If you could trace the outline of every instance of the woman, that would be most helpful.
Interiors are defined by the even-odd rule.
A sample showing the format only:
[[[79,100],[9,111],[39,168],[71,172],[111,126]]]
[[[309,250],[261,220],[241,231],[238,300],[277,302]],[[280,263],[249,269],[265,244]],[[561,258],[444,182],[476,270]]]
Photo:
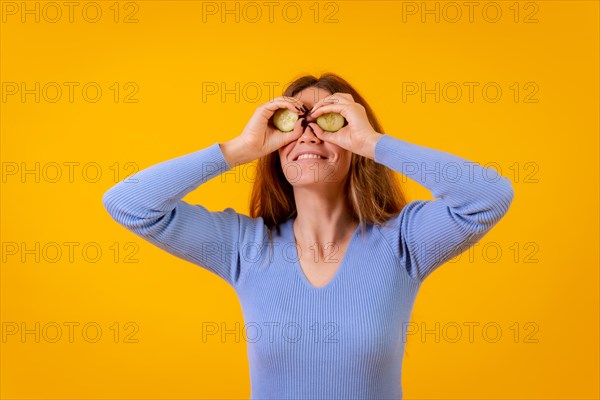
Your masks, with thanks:
[[[253,399],[365,398],[402,399],[401,372],[405,334],[417,293],[423,280],[438,267],[479,241],[506,213],[514,196],[511,182],[481,166],[460,157],[407,142],[384,133],[367,103],[348,82],[331,73],[320,77],[304,76],[288,86],[284,95],[258,107],[240,136],[147,168],[132,176],[138,183],[120,182],[105,193],[103,203],[112,217],[129,230],[170,253],[217,274],[234,288],[241,304],[245,321]],[[258,159],[258,172],[251,199],[251,217],[237,213],[231,208],[212,213],[201,205],[191,205],[181,199],[201,184],[237,166]],[[406,202],[394,179],[395,171],[404,174],[430,190],[435,199]],[[310,116],[298,120],[292,133],[279,132],[272,124],[271,117],[278,108],[287,108],[302,115],[303,106],[313,110]],[[314,120],[328,111],[341,113],[348,123],[337,132],[323,132]]]

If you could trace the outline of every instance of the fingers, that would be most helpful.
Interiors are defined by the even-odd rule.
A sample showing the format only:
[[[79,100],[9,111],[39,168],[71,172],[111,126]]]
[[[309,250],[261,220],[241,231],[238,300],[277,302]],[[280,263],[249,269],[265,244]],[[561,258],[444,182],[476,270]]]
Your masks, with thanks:
[[[308,125],[313,131],[318,138],[322,140],[326,140],[325,139],[326,132],[321,129],[315,122],[309,122]]]
[[[292,132],[294,137],[298,138],[299,137],[303,134],[304,130],[304,118],[299,118]]]
[[[282,96],[273,99],[263,105],[264,109],[268,111],[270,115],[274,114],[278,109],[282,108],[286,108],[298,114],[302,114],[301,113],[298,108],[303,104],[297,99],[292,97]]]
[[[310,116],[315,119],[321,115],[334,112],[339,113],[347,119],[346,111],[349,104],[332,104],[328,105],[321,105],[318,109],[314,109]]]
[[[311,110],[311,115],[320,107],[324,105],[325,104],[335,104],[339,102],[339,98],[335,97],[336,93],[332,95],[328,96],[316,102],[313,106]]]
[[[322,112],[317,115],[315,114],[317,110],[327,106],[333,106],[348,105],[354,103],[354,100],[351,94],[347,93],[339,93],[337,92],[324,98],[315,103],[312,109],[312,113],[309,115],[316,117],[324,113],[329,112],[340,112],[341,114],[340,108],[332,109],[330,108],[331,111],[326,111]]]
[[[303,118],[299,118],[295,125],[293,130],[291,132],[283,133],[281,133],[285,135],[284,138],[284,145],[296,140],[301,137],[304,131],[303,122]]]

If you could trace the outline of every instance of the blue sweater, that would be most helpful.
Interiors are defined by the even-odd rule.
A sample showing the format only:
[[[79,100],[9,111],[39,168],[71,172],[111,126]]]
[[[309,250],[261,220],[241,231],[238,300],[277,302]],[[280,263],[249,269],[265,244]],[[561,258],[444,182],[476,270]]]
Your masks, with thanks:
[[[182,198],[205,182],[232,168],[226,161],[218,143],[197,151],[148,167],[132,176],[136,183],[120,181],[103,195],[103,205],[115,221],[140,237],[168,252],[216,274],[234,288],[242,308],[250,369],[251,399],[402,399],[401,372],[407,329],[416,296],[423,280],[442,264],[463,252],[482,238],[507,212],[514,195],[510,180],[489,169],[451,154],[407,142],[384,133],[375,145],[375,161],[407,176],[431,191],[434,200],[416,200],[407,204],[400,213],[380,225],[367,224],[366,236],[361,235],[359,227],[354,233],[335,276],[322,288],[315,287],[305,277],[298,261],[291,219],[280,225],[280,235],[274,230],[273,247],[269,249],[267,229],[262,218],[251,218],[230,208],[215,213],[198,204],[188,204]]]

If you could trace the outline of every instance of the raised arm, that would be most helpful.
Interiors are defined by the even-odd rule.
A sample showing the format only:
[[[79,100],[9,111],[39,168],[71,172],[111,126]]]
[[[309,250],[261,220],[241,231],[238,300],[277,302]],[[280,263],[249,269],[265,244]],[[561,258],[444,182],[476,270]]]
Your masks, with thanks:
[[[236,289],[244,274],[243,258],[255,259],[257,255],[249,255],[256,247],[264,244],[269,234],[262,218],[251,218],[228,207],[220,212],[211,212],[201,205],[191,205],[181,199],[202,184],[234,167],[254,160],[274,151],[302,135],[302,121],[298,119],[293,133],[284,135],[268,122],[279,107],[300,113],[295,104],[298,99],[279,97],[257,107],[254,113],[240,135],[222,144],[216,143],[204,149],[157,164],[140,171],[109,189],[103,196],[103,204],[113,219],[137,235],[170,253],[205,268],[221,277]]]
[[[496,171],[452,154],[418,145],[385,134],[377,139],[374,149],[374,160],[416,181],[431,191],[434,200],[418,200],[408,203],[399,214],[388,221],[382,226],[381,231],[406,270],[413,279],[421,282],[438,267],[469,248],[482,238],[507,212],[514,197],[514,192],[510,179],[499,175]]]
[[[102,201],[107,211],[115,221],[149,242],[178,257],[187,260],[216,274],[235,287],[241,275],[240,248],[244,242],[261,240],[266,233],[260,219],[252,219],[229,208],[219,212],[211,212],[201,205],[192,205],[182,200],[184,196],[195,189],[200,185],[232,168],[226,159],[219,143],[215,143],[207,148],[150,166],[113,186],[103,196]],[[238,154],[234,147],[227,147],[231,154]]]

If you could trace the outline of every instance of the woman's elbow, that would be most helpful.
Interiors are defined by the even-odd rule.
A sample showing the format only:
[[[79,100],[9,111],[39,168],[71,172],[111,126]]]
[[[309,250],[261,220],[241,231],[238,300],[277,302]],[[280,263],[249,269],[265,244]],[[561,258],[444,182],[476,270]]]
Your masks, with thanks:
[[[507,213],[514,199],[514,189],[512,183],[508,178],[503,177],[495,184],[495,188],[493,191],[485,208],[478,213],[475,218],[477,220],[480,231],[487,231],[497,224]]]
[[[112,188],[108,190],[102,195],[102,203],[105,209],[109,214],[109,215],[113,216],[116,202],[114,197],[113,194]]]
[[[102,197],[102,204],[107,212],[113,220],[126,227],[137,225],[139,223],[137,218],[133,215],[126,205],[123,197],[119,195],[118,191],[114,186],[104,193]]]
[[[497,190],[495,198],[495,204],[498,212],[500,216],[504,216],[508,211],[514,199],[515,193],[513,185],[511,179],[502,176],[497,185]]]
[[[167,212],[150,209],[132,200],[130,195],[124,192],[122,193],[111,189],[104,193],[102,200],[104,207],[113,220],[125,228],[141,236],[158,235],[165,230],[170,223],[175,214],[174,210]]]
[[[501,177],[502,178],[493,184],[493,189],[488,185],[485,196],[481,193],[476,211],[466,212],[461,213],[457,216],[472,233],[479,234],[487,232],[499,222],[507,213],[514,199],[514,188],[509,178]]]

